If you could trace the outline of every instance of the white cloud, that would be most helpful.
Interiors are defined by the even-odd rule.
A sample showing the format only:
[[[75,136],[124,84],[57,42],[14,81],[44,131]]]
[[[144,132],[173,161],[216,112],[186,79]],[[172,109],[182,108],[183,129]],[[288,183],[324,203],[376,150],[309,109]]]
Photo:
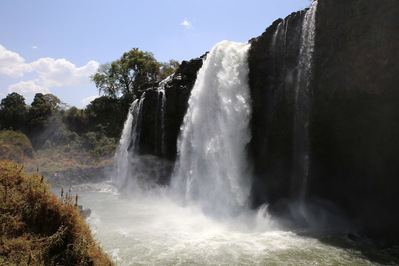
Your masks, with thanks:
[[[21,81],[17,83],[13,84],[8,87],[8,92],[10,93],[15,92],[20,94],[24,96],[26,100],[26,104],[32,102],[33,98],[36,93],[44,93],[42,94],[50,93],[50,90],[37,84],[38,80],[30,80],[28,81]]]
[[[31,49],[37,49],[39,47],[35,45],[31,47],[33,48]]]
[[[30,99],[34,93],[40,92],[49,93],[51,87],[76,86],[89,85],[89,77],[96,72],[99,66],[98,62],[92,60],[80,67],[78,67],[71,62],[63,58],[59,59],[49,58],[51,57],[40,58],[37,60],[30,63],[26,63],[24,58],[17,53],[6,49],[4,46],[0,45],[0,73],[15,78],[19,78],[23,77],[25,73],[30,72],[36,73],[38,77],[32,80],[18,82],[9,86],[8,91],[18,92],[28,99]]]
[[[180,25],[186,28],[187,29],[188,29],[192,28],[192,24],[186,19],[184,19],[183,22],[180,23]]]
[[[84,107],[90,103],[90,102],[99,97],[98,95],[92,95],[94,96],[90,96],[85,98],[81,100],[81,103],[83,104],[83,108]]]
[[[4,46],[0,45],[0,74],[2,74],[16,78],[21,77],[23,76],[25,72],[29,72],[32,70],[31,69],[30,65],[25,63],[25,59],[22,57],[17,53],[7,50]]]
[[[47,57],[48,58],[41,58],[31,63],[32,69],[39,74],[43,86],[49,87],[70,86],[74,86],[88,84],[90,81],[89,76],[96,72],[99,66],[99,63],[95,61],[90,61],[85,65],[81,67],[77,67],[72,63],[64,59],[55,59]]]

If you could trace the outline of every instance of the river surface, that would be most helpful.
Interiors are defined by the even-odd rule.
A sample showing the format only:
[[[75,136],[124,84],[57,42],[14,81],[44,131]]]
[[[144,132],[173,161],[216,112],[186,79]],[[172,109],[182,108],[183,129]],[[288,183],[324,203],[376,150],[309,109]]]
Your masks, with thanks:
[[[307,232],[293,231],[280,228],[277,222],[272,220],[265,210],[246,214],[234,219],[211,218],[206,215],[196,206],[181,206],[170,199],[166,191],[160,189],[150,192],[127,196],[120,194],[116,188],[108,183],[78,185],[72,187],[72,191],[79,194],[79,203],[86,208],[90,208],[92,212],[87,221],[95,237],[103,248],[118,265],[374,265],[380,262],[394,264],[389,258],[377,253],[378,260],[370,260],[370,256],[366,256],[364,250],[358,248],[358,244],[343,235],[330,235],[326,233],[317,237],[311,237]],[[340,244],[336,245],[327,244],[332,242]]]

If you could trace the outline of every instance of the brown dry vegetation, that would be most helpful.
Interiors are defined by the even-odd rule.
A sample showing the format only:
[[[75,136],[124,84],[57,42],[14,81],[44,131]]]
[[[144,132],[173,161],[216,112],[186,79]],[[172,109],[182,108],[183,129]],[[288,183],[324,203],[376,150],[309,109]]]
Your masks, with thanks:
[[[25,170],[29,173],[35,172],[38,168],[41,172],[52,173],[59,171],[63,171],[71,169],[80,169],[101,167],[106,165],[112,163],[112,152],[110,151],[107,156],[94,156],[91,152],[83,150],[68,144],[64,145],[52,146],[44,147],[36,151],[32,147],[32,145],[28,137],[24,134],[20,132],[9,130],[0,130],[0,160],[8,160],[24,164]]]
[[[102,251],[93,239],[89,228],[78,212],[74,198],[70,195],[63,196],[63,202],[57,199],[55,195],[50,192],[49,187],[45,182],[44,177],[37,173],[28,176],[21,165],[7,161],[0,161],[0,265],[97,265],[112,265],[110,259]]]
[[[106,165],[112,163],[112,156],[104,157],[94,157],[88,152],[72,148],[68,145],[64,145],[62,146],[53,147],[49,147],[37,151],[34,157],[30,158],[26,158],[25,163],[25,167],[27,172],[31,172],[36,171],[37,167],[41,172],[52,173],[59,171],[62,171],[70,169],[82,169],[94,167],[101,167]]]
[[[34,154],[33,148],[31,143],[28,137],[24,134],[20,132],[9,130],[2,130],[0,133],[0,160],[9,159],[21,163],[26,159],[33,158]]]

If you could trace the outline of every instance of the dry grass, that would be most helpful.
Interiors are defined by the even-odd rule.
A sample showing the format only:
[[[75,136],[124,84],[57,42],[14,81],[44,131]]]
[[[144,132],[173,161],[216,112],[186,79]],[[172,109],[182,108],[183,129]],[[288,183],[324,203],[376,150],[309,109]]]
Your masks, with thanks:
[[[63,145],[65,146],[60,146],[43,149],[36,152],[35,157],[31,158],[27,158],[25,161],[25,167],[28,172],[34,172],[37,168],[44,172],[49,173],[71,169],[82,169],[94,167],[101,167],[111,163],[113,159],[111,156],[98,158],[94,157],[88,152],[83,151],[74,149],[67,145]]]
[[[45,182],[44,177],[37,173],[29,176],[25,174],[23,166],[7,161],[0,161],[0,265],[112,265],[109,257],[105,255],[92,238],[90,230],[78,211],[72,195],[65,195],[62,203],[55,195],[50,192],[49,187]]]
[[[21,163],[23,162],[25,158],[31,158],[35,155],[30,141],[26,135],[20,132],[13,131],[9,130],[2,130],[0,133],[0,160],[9,159]]]
[[[24,164],[25,169],[28,173],[32,173],[39,169],[43,172],[50,173],[72,169],[76,169],[95,168],[105,166],[112,163],[113,159],[113,152],[108,152],[107,155],[101,156],[94,156],[91,152],[80,149],[73,145],[66,144],[66,145],[51,146],[40,149],[35,152],[28,137],[24,133],[8,130],[0,130],[0,160],[8,160]]]

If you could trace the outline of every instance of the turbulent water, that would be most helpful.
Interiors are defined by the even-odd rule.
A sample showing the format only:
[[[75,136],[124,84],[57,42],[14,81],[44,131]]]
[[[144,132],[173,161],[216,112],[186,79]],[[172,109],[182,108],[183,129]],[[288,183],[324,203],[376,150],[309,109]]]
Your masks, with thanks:
[[[127,197],[118,193],[117,189],[110,184],[102,183],[76,186],[71,189],[79,194],[80,203],[92,210],[92,214],[87,220],[96,238],[104,249],[118,265],[370,265],[375,264],[359,251],[358,244],[342,235],[336,236],[323,233],[315,238],[310,236],[305,232],[288,231],[278,227],[278,221],[271,220],[263,210],[258,213],[248,213],[237,219],[217,220],[203,214],[199,206],[184,207],[174,202],[160,189],[144,195]]]
[[[249,185],[250,175],[247,163],[245,148],[250,139],[249,126],[250,112],[250,98],[248,84],[248,72],[247,57],[249,45],[235,42],[221,41],[211,50],[198,74],[197,79],[191,93],[188,110],[185,116],[178,146],[178,158],[175,171],[172,177],[172,193],[181,197],[187,202],[198,202],[205,212],[220,215],[233,215],[246,206],[249,193]]]

